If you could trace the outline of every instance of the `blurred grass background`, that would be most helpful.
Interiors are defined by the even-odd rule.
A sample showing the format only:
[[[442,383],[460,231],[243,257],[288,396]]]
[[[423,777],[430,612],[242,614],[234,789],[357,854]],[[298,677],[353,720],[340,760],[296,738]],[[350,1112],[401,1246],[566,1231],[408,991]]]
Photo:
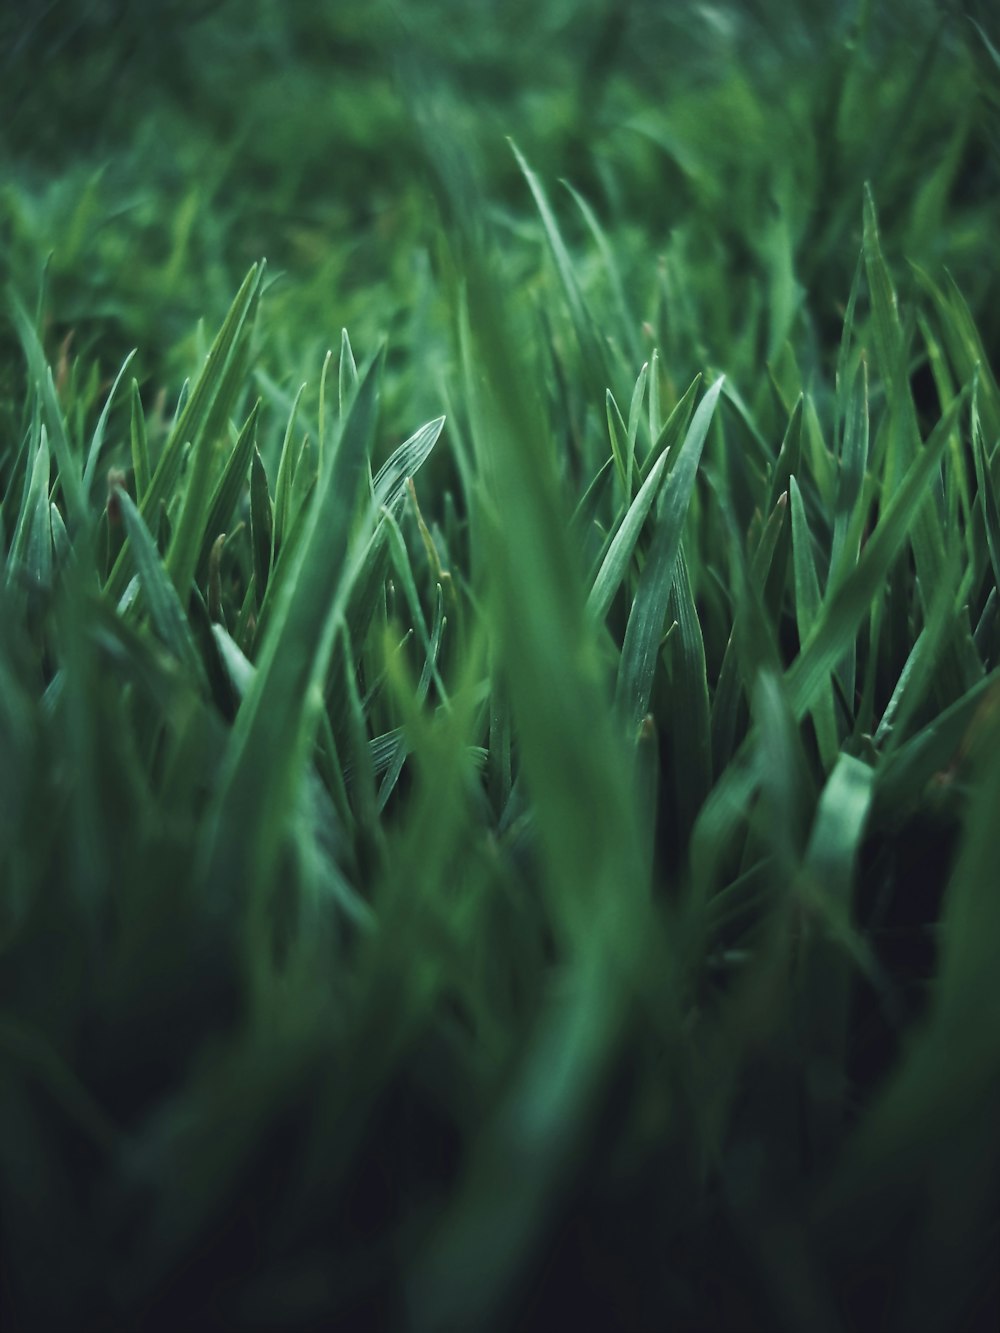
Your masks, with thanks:
[[[5,1327],[980,1329],[996,1326],[1000,986],[991,959],[1000,934],[993,866],[997,633],[1000,305],[994,243],[1000,180],[1000,29],[988,2],[686,4],[628,0],[315,4],[300,0],[34,0],[0,12],[0,267],[10,314],[0,326],[0,480],[5,581],[0,617],[0,1311]]]

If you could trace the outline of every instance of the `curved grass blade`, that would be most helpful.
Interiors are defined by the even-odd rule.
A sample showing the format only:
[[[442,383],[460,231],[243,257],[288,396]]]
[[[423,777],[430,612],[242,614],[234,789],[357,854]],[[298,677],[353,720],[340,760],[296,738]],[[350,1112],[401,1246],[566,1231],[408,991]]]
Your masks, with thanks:
[[[785,677],[789,702],[796,720],[801,720],[853,638],[876,598],[881,596],[885,580],[906,541],[916,513],[925,500],[927,482],[938,467],[964,397],[966,390],[951,404],[887,505],[855,568],[825,602],[812,633]],[[716,875],[759,782],[759,759],[755,748],[744,742],[702,809],[693,834],[691,852],[695,892],[706,896],[714,891]]]
[[[347,329],[343,327],[342,332],[338,374],[339,408],[341,420],[345,417],[349,406],[351,397],[356,389],[358,382],[358,372]]]
[[[214,341],[194,389],[186,396],[164,445],[155,472],[140,502],[140,513],[148,528],[173,494],[186,456],[190,455],[191,471],[180,524],[175,526],[168,553],[168,566],[176,586],[183,597],[195,572],[207,509],[214,437],[224,429],[244,377],[249,328],[257,305],[264,271],[263,264],[251,266]],[[129,580],[130,542],[126,541],[107,580],[107,590],[114,599],[119,598]]]
[[[168,575],[152,537],[132,499],[122,487],[117,491],[123,521],[134,552],[143,599],[156,633],[189,674],[202,686],[206,684],[201,662],[198,656],[193,635],[175,588]]]
[[[46,422],[53,452],[57,461],[58,483],[65,497],[70,530],[87,529],[90,519],[80,466],[70,443],[62,410],[59,404],[51,371],[35,326],[15,293],[8,291],[8,299],[14,324],[26,358],[31,383],[35,386]]]
[[[260,401],[257,400],[239,434],[215,488],[205,523],[201,552],[195,576],[199,583],[205,579],[213,546],[220,535],[228,531],[246,484],[248,471],[255,448]]]
[[[83,485],[85,494],[89,492],[100,455],[109,416],[119,386],[128,368],[135,356],[137,349],[133,349],[128,354],[112,385],[92,436],[83,473]]]
[[[662,454],[670,454],[674,446],[683,436],[688,427],[702,376],[699,372],[676,405],[654,441],[649,453],[639,469],[640,477],[648,476],[649,471]]]
[[[35,583],[46,587],[51,581],[51,525],[49,517],[49,492],[51,461],[46,426],[40,426],[38,447],[35,452],[12,540],[6,571],[8,585],[21,574],[27,573]]]
[[[881,594],[887,575],[909,536],[919,511],[926,502],[926,488],[937,472],[955,420],[967,394],[967,388],[951,404],[886,504],[874,532],[862,552],[856,567],[827,598],[809,639],[789,671],[787,679],[794,710],[800,718],[810,707],[827,674],[842,657],[875,599]]]
[[[593,386],[605,386],[609,379],[599,337],[579,285],[571,258],[545,193],[537,177],[514,142],[510,140],[511,147],[519,167],[532,193],[554,261],[583,359],[586,372]]]
[[[251,537],[256,604],[259,610],[263,602],[270,575],[273,546],[273,509],[269,493],[266,473],[258,450],[254,447],[251,461],[250,484],[250,503]]]
[[[740,621],[747,611],[742,604],[736,608],[735,621],[726,646],[712,704],[712,754],[715,773],[724,772],[734,751],[741,710],[745,713],[745,696],[742,685],[737,645],[742,633]],[[751,582],[753,587],[766,588],[774,581],[783,587],[784,581],[781,553],[783,548],[787,556],[787,542],[782,542],[787,510],[787,492],[780,495],[762,531],[751,565]]]
[[[424,425],[395,450],[376,475],[373,482],[374,501],[376,508],[396,509],[405,496],[407,482],[412,479],[427,460],[442,431],[446,418],[441,416]]]
[[[628,487],[626,460],[628,430],[612,392],[608,389],[605,396],[608,428],[612,454],[626,504],[630,499]]]
[[[883,747],[883,754],[889,754],[897,747],[906,732],[907,725],[919,706],[931,684],[946,644],[948,634],[959,628],[955,612],[955,595],[957,579],[957,562],[953,559],[943,579],[933,593],[924,626],[910,652],[873,738],[876,747]]]
[[[416,701],[422,704],[426,698],[431,681],[437,672],[437,663],[442,637],[447,621],[444,615],[444,601],[441,586],[438,584],[435,617],[428,651],[415,692]],[[400,735],[387,767],[386,772],[378,792],[377,807],[379,814],[383,811],[399,779],[409,751],[405,728]]]
[[[560,182],[574,200],[596,244],[609,280],[619,319],[621,329],[628,342],[629,355],[633,363],[639,359],[639,345],[635,331],[635,322],[630,312],[619,267],[616,261],[613,249],[591,206],[567,179]],[[653,439],[659,427],[657,423],[652,432]]]
[[[812,551],[812,540],[798,484],[794,476],[790,480],[790,489],[796,620],[801,644],[806,642],[819,614],[820,592]],[[823,765],[828,770],[832,767],[839,746],[836,725],[832,684],[828,681],[819,691],[816,701],[810,709]]]
[[[329,663],[353,572],[347,549],[362,479],[374,438],[382,355],[380,350],[362,376],[337,447],[303,519],[303,534],[281,585],[257,657],[257,669],[236,718],[223,760],[219,783],[200,854],[201,876],[206,887],[223,883],[231,891],[249,885],[251,904],[257,903],[257,890],[269,882],[286,828],[304,766],[302,761],[322,704],[321,683]]]
[[[1000,510],[992,477],[978,409],[978,378],[972,396],[972,413],[971,440],[980,510],[986,534],[986,539],[995,587],[1000,590]]]
[[[622,584],[642,529],[657,494],[667,462],[667,455],[662,453],[651,468],[647,477],[628,509],[609,547],[596,577],[587,602],[588,611],[599,621],[605,617],[617,590]]]
[[[684,525],[704,444],[724,381],[722,376],[707,391],[696,411],[671,473],[660,507],[655,535],[641,576],[626,630],[618,676],[616,696],[630,734],[634,733],[648,710],[669,595]]]
[[[296,392],[289,411],[279,459],[274,498],[274,551],[275,557],[282,546],[291,527],[291,495],[295,464],[294,428],[298,410],[306,386],[303,382]]]
[[[798,1003],[799,1021],[805,1047],[806,1064],[804,1082],[809,1150],[818,1156],[829,1152],[841,1133],[847,1083],[848,1029],[852,974],[857,965],[870,974],[875,964],[850,923],[857,862],[872,806],[875,774],[872,768],[850,755],[840,754],[820,797],[804,860],[802,895],[806,910],[819,915],[822,929],[808,940],[799,964],[802,982]]]

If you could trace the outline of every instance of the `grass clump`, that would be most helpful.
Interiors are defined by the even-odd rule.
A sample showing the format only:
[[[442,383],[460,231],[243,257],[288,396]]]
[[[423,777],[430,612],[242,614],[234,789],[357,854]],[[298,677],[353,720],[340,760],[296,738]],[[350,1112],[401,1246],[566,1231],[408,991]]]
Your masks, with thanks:
[[[174,58],[164,80],[139,6],[56,5],[18,27],[2,221],[8,314],[0,336],[0,1307],[5,1327],[282,1328],[989,1328],[996,1315],[1000,987],[992,961],[1000,926],[991,854],[997,801],[1000,390],[989,217],[997,195],[995,33],[934,8],[862,5],[853,17],[773,3],[679,18],[646,4],[523,7],[536,46],[515,44],[499,9],[476,30],[461,7],[439,0],[416,29],[396,9],[257,4],[240,21],[225,2],[188,24],[183,5],[154,7]],[[117,119],[88,90],[127,51]],[[254,98],[208,75],[211,53],[254,79]],[[325,74],[351,64],[352,119]],[[67,81],[69,55],[86,64],[78,105]],[[36,146],[25,118],[48,113]],[[652,57],[676,49],[669,80]]]

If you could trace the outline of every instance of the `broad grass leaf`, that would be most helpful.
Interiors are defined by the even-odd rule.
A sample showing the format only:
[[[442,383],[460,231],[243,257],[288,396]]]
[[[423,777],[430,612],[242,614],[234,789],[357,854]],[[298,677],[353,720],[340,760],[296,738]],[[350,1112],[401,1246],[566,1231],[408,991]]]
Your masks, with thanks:
[[[394,451],[375,476],[373,483],[374,503],[377,509],[386,508],[395,511],[405,497],[407,482],[413,478],[426,461],[439,438],[446,419],[443,415],[424,425]]]

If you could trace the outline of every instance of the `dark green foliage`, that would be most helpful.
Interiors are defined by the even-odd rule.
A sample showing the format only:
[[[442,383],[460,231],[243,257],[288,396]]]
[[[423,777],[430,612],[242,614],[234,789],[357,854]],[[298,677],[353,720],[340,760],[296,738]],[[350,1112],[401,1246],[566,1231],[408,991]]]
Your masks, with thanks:
[[[1000,347],[995,256],[999,36],[987,5],[964,17],[936,4],[665,6],[646,1],[399,5],[60,2],[5,11],[0,267],[8,286],[0,346],[0,1324],[15,1328],[974,1330],[996,1326],[1000,1180],[1000,920],[994,837],[1000,794]]]

